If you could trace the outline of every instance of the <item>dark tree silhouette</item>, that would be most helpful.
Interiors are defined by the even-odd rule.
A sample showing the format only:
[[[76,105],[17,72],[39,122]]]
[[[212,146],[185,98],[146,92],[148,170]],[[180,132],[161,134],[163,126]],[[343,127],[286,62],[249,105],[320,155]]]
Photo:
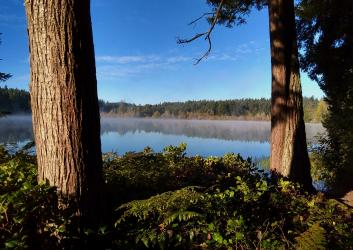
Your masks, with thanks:
[[[327,172],[335,178],[329,180],[337,193],[344,195],[344,193],[353,189],[353,131],[352,127],[353,121],[353,9],[353,2],[350,0],[334,1],[328,0],[302,0],[297,8],[298,20],[297,25],[300,45],[303,49],[300,59],[303,70],[307,72],[311,78],[317,82],[326,95],[325,99],[328,104],[328,113],[325,118],[323,124],[327,131],[328,137],[324,142],[321,153],[324,153],[324,160]]]

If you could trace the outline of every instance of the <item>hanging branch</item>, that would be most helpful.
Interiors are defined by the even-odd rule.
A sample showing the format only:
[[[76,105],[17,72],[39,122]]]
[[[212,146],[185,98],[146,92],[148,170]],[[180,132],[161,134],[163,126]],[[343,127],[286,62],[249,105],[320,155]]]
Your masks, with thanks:
[[[221,10],[223,6],[224,0],[222,0],[217,8],[216,12],[210,13],[205,13],[200,17],[189,23],[189,25],[194,24],[205,16],[212,15],[213,15],[213,21],[208,31],[201,33],[196,34],[196,35],[189,39],[178,39],[176,43],[181,44],[189,43],[201,37],[205,37],[204,39],[208,41],[208,50],[199,58],[195,58],[196,62],[193,64],[195,65],[199,64],[198,63],[209,55],[212,49],[211,34],[220,16]]]
[[[200,20],[204,17],[206,16],[213,15],[214,17],[215,13],[213,12],[208,12],[210,13],[205,13],[199,17],[188,24],[189,25],[196,24],[196,22]]]

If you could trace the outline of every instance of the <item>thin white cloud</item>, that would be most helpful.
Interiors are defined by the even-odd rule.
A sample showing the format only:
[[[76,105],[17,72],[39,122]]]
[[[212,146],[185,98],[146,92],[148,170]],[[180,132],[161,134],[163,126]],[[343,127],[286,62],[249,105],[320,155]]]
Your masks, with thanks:
[[[171,63],[171,64],[190,61],[194,58],[190,57],[184,56],[173,56],[175,57],[170,57],[166,59],[167,63]]]
[[[173,70],[178,69],[179,65],[184,63],[192,65],[195,59],[198,55],[189,56],[181,55],[126,55],[122,56],[108,55],[96,56],[97,66],[97,71],[99,79],[108,79],[130,77],[152,72],[158,70]],[[255,41],[251,41],[248,43],[241,44],[232,49],[228,49],[227,51],[215,51],[205,60],[214,61],[224,61],[234,62],[249,56],[251,54],[256,54],[259,50],[259,49]]]
[[[137,55],[117,56],[106,55],[102,56],[96,56],[97,66],[97,73],[99,78],[106,79],[120,78],[127,77],[136,76],[141,74],[150,72],[156,70],[170,70],[175,69],[176,65],[182,63],[188,62],[192,63],[192,58],[187,56],[169,56],[147,55]]]
[[[239,45],[236,49],[235,52],[239,54],[249,54],[253,52],[253,46],[251,46],[248,44],[243,44]]]
[[[208,58],[208,60],[219,61],[237,61],[241,59],[243,59],[254,54],[259,54],[257,53],[265,48],[263,48],[259,47],[255,41],[251,41],[248,43],[241,44],[235,47],[236,48],[229,49],[225,52],[221,52],[217,51],[211,54]]]
[[[131,55],[133,56],[111,56],[107,55],[109,56],[100,56],[96,57],[97,62],[110,63],[122,64],[137,63],[144,63],[148,62],[157,61],[161,59],[157,56],[152,55],[142,56],[138,55],[140,56]]]
[[[114,79],[119,78],[132,77],[136,76],[156,70],[166,69],[170,70],[174,67],[170,63],[162,62],[147,62],[149,63],[134,64],[126,65],[118,64],[98,66],[97,68],[97,72],[98,78],[103,79]]]
[[[103,56],[97,56],[95,60],[99,63],[106,64],[149,64],[153,63],[162,64],[173,64],[186,62],[192,60],[192,57],[186,56],[168,56],[146,55],[138,55],[118,56],[114,56],[107,55]]]
[[[233,53],[215,53],[211,55],[207,58],[207,60],[214,61],[236,61],[240,58],[239,57],[237,54]]]
[[[101,66],[97,67],[97,75],[99,78],[108,79],[120,78],[129,76],[137,74],[138,72],[136,69],[127,67],[115,66]]]

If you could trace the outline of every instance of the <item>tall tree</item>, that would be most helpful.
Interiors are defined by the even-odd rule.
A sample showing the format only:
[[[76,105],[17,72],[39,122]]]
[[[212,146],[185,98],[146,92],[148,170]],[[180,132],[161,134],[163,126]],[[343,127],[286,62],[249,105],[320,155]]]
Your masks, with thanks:
[[[272,82],[271,101],[271,152],[270,165],[271,169],[279,173],[303,184],[308,188],[312,187],[312,182],[310,172],[310,163],[308,155],[306,139],[303,109],[303,102],[300,77],[295,19],[294,5],[294,1],[284,0],[269,0],[270,37],[271,51]]]
[[[99,210],[101,204],[100,200],[102,180],[102,167],[100,133],[100,122],[97,93],[97,86],[89,0],[25,0],[28,25],[31,75],[30,88],[34,133],[37,155],[39,181],[48,181],[50,185],[57,187],[60,197],[77,205],[77,214],[84,225],[95,225],[98,221],[101,214]]]
[[[324,158],[328,173],[334,178],[328,180],[335,188],[340,187],[342,193],[353,189],[353,184],[352,180],[353,172],[353,132],[352,128],[353,120],[353,23],[353,4],[352,0],[333,1],[331,0],[302,0],[297,8],[298,20],[298,29],[299,45],[303,48],[300,60],[302,68],[306,71],[313,80],[317,81],[326,96],[325,100],[328,105],[328,112],[324,120],[323,124],[327,131],[328,138],[323,145]]]
[[[211,52],[211,34],[216,24],[226,25],[227,27],[231,27],[245,23],[245,17],[251,10],[254,6],[260,9],[267,5],[269,9],[270,39],[271,49],[272,81],[271,110],[271,153],[270,166],[272,170],[282,175],[290,178],[301,183],[308,189],[312,189],[312,182],[310,172],[310,164],[308,156],[303,115],[303,104],[299,68],[297,42],[294,9],[294,0],[206,0],[212,7],[212,11],[203,15],[191,23],[192,24],[204,17],[208,18],[211,27],[205,32],[197,34],[190,39],[179,39],[178,43],[189,43],[203,36],[208,42],[209,48],[205,54],[196,61],[197,64]]]

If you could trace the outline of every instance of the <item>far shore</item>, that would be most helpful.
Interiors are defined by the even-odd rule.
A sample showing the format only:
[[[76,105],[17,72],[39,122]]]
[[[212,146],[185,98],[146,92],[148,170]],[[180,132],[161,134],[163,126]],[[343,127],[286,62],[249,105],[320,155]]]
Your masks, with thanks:
[[[167,120],[190,120],[188,121],[195,120],[216,121],[242,121],[267,122],[271,122],[270,117],[266,118],[262,118],[250,116],[206,116],[184,117],[162,117],[164,116],[156,117],[141,117],[126,115],[121,115],[114,113],[108,113],[102,112],[100,113],[101,117],[119,118],[134,119],[146,119]],[[321,124],[321,122],[317,122],[311,121],[307,122],[307,121],[304,123],[309,124]]]
[[[270,117],[266,117],[246,116],[225,116],[205,115],[192,115],[187,117],[183,116],[182,117],[178,116],[171,116],[167,117],[163,116],[155,116],[141,117],[128,115],[124,115],[113,113],[108,113],[102,112],[100,113],[102,117],[107,117],[126,118],[130,118],[151,119],[157,119],[166,120],[170,119],[187,120],[222,120],[249,121],[270,121]]]
[[[117,118],[134,119],[145,119],[166,120],[190,120],[188,121],[195,120],[216,121],[247,121],[270,122],[270,118],[268,117],[265,118],[261,117],[260,118],[255,116],[203,116],[181,117],[173,117],[175,116],[167,117],[162,117],[164,116],[156,117],[141,117],[126,115],[122,115],[114,113],[108,113],[102,112],[100,113],[101,117]],[[32,114],[30,113],[12,113],[8,114],[3,115],[5,116],[0,116],[0,119],[3,118],[11,116],[29,116]],[[308,122],[307,121],[304,123],[309,124],[321,124],[321,122],[316,122],[312,121]]]

